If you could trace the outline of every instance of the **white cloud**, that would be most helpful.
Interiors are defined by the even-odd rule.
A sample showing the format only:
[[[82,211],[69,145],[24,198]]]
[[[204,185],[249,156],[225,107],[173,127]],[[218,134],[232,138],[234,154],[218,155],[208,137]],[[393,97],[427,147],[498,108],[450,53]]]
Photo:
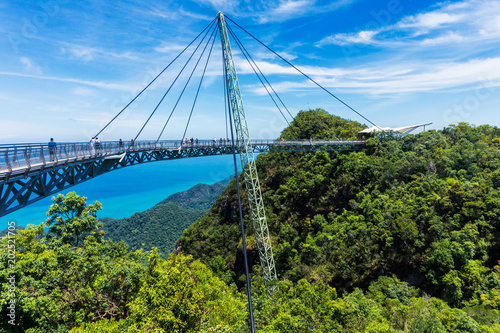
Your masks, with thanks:
[[[266,23],[272,21],[276,22],[280,22],[285,21],[291,18],[295,18],[309,12],[308,10],[312,8],[315,1],[307,0],[289,0],[285,1],[281,1],[277,7],[265,12],[260,18],[260,23]]]
[[[63,55],[70,54],[74,58],[84,61],[84,62],[88,62],[97,58],[102,58],[107,59],[111,58],[122,59],[134,60],[138,60],[142,57],[135,55],[129,51],[121,52],[121,53],[105,50],[99,48],[91,47],[83,45],[72,44],[63,42],[64,47],[61,47],[61,54]]]
[[[259,23],[278,22],[283,22],[291,19],[295,19],[303,17],[306,17],[320,13],[325,13],[337,10],[356,1],[357,0],[343,0],[331,1],[324,5],[319,5],[317,0],[280,0],[276,5],[272,2],[265,2],[266,4],[271,3],[272,5],[265,6],[264,10],[260,10],[256,15]]]
[[[364,93],[372,95],[396,95],[402,93],[411,93],[450,90],[473,86],[500,86],[500,57],[484,59],[477,59],[464,62],[445,62],[424,66],[419,63],[404,62],[398,65],[387,66],[386,62],[380,63],[373,63],[361,69],[352,72],[347,69],[340,70],[336,69],[317,69],[311,73],[305,70],[308,75],[315,75],[314,79],[321,85],[334,91],[340,89],[360,93]],[[281,82],[277,84],[271,83],[277,92],[290,92],[315,87],[309,80],[301,80],[300,82],[294,81]],[[259,94],[267,94],[262,86],[253,86],[253,92]]]
[[[302,10],[308,6],[314,4],[314,1],[300,0],[297,1],[291,0],[287,1],[285,1],[281,3],[280,4],[275,10],[276,13],[283,14],[288,15],[286,14],[295,13],[296,11],[300,11]]]
[[[315,66],[297,66],[301,71],[309,75],[328,76],[343,75],[349,73],[355,75],[364,75],[368,74],[364,70],[350,69],[331,68]],[[281,65],[265,61],[256,60],[255,62],[262,72],[266,75],[280,74],[301,75],[297,70],[287,65]],[[248,62],[243,58],[235,55],[234,60],[238,74],[245,74],[254,73],[254,72]]]
[[[182,8],[176,9],[178,10],[173,10],[169,8],[165,9],[155,8],[150,10],[146,13],[150,15],[160,17],[164,19],[173,20],[177,21],[182,19],[186,16],[194,19],[211,21],[214,17],[209,16],[189,11]]]
[[[421,45],[437,45],[454,44],[464,42],[468,39],[467,38],[453,32],[449,32],[449,33],[436,37],[432,38],[428,38],[421,41]]]
[[[217,10],[225,11],[229,10],[231,11],[236,8],[240,7],[240,1],[222,0],[198,0],[194,2],[203,4],[211,7]]]
[[[93,59],[95,55],[96,51],[95,49],[87,47],[81,46],[74,46],[67,49],[68,52],[74,56],[74,57],[79,58],[87,62]]]
[[[361,32],[348,34],[342,33],[336,34],[325,38],[316,44],[320,46],[328,44],[342,45],[357,44],[374,44],[375,42],[373,38],[379,31],[359,31]]]
[[[485,81],[494,82],[500,80],[500,57],[493,58],[473,60],[465,62],[453,63],[441,63],[433,66],[429,66],[426,70],[413,73],[407,75],[368,82],[348,83],[345,86],[364,88],[375,93],[380,93],[385,94],[389,93],[412,92],[434,91],[455,89],[466,86],[474,85],[478,85]]]
[[[472,25],[476,30],[480,31],[480,35],[485,38],[498,38],[500,35],[500,4],[499,0],[494,2],[489,2],[486,6],[482,6],[477,9],[476,16]]]
[[[170,43],[162,43],[162,45],[154,48],[155,51],[162,53],[167,53],[174,52],[179,53],[187,46],[185,45],[176,44]]]
[[[398,47],[416,45],[432,45],[471,42],[500,37],[500,2],[493,0],[480,1],[476,0],[466,0],[455,4],[443,3],[439,4],[430,11],[410,16],[403,17],[400,21],[393,25],[381,26],[375,29],[349,33],[339,33],[326,37],[315,45],[320,46],[330,44],[338,45],[369,44],[384,47]]]
[[[89,96],[94,95],[95,91],[86,87],[77,87],[73,89],[72,88],[72,93],[76,95],[83,96]]]
[[[452,14],[444,12],[428,12],[430,13],[425,13],[407,17],[401,20],[398,25],[399,28],[433,29],[441,27],[445,25],[459,22],[465,19],[467,16],[460,14]]]
[[[251,55],[253,59],[258,59],[262,60],[267,59],[276,59],[276,55],[268,51],[264,52],[257,50],[255,52],[251,52]],[[297,58],[296,52],[292,51],[288,52],[289,51],[280,51],[279,54],[284,58],[290,61]],[[297,46],[301,46],[303,44],[297,44],[292,47],[289,46],[288,48],[293,49],[293,47]]]
[[[215,16],[214,14],[213,16],[200,14],[189,11],[187,11],[182,8],[180,10],[179,8],[179,13],[176,15],[180,15],[180,17],[186,16],[195,19],[200,20],[204,20],[208,21],[212,20]]]
[[[25,57],[21,57],[19,61],[23,64],[24,68],[25,71],[31,74],[35,74],[40,75],[42,74],[42,69],[31,60],[29,58]]]
[[[342,0],[330,1],[324,5],[319,5],[317,0],[281,0],[277,1],[257,0],[241,0],[237,1],[225,0],[198,0],[196,2],[210,7],[218,11],[240,17],[249,17],[255,19],[258,23],[283,22],[291,19],[295,19],[303,17],[307,17],[319,13],[324,13],[336,10],[357,0]]]
[[[94,81],[84,80],[73,78],[66,78],[46,76],[19,73],[9,72],[0,72],[0,75],[20,77],[54,81],[74,83],[98,88],[116,90],[129,92],[137,90],[137,85],[118,84],[114,83],[108,83],[100,81]]]

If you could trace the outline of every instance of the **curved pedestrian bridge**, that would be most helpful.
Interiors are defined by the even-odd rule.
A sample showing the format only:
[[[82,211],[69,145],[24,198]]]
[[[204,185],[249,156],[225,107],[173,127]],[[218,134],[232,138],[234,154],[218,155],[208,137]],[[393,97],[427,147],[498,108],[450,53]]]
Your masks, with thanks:
[[[0,217],[43,198],[107,172],[138,164],[173,159],[232,154],[234,148],[228,141],[220,140],[200,140],[181,144],[180,141],[167,140],[163,141],[138,141],[134,143],[121,143],[117,141],[102,142],[99,146],[81,142],[71,143],[57,143],[55,150],[51,152],[47,143],[16,144],[0,145]],[[250,149],[255,153],[360,150],[366,143],[362,140],[296,140],[290,141],[252,140]],[[241,152],[243,146],[238,143],[234,147],[237,153]]]

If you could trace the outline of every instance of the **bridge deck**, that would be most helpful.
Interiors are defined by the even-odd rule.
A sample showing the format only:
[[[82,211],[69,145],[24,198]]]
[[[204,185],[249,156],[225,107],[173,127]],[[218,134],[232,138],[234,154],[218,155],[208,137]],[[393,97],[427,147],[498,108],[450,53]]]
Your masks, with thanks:
[[[176,152],[181,155],[177,157],[191,157],[232,153],[230,143],[208,140],[202,140],[197,143],[180,145],[178,141],[162,141],[158,142],[144,141],[139,141],[133,145],[122,146],[117,142],[103,142],[100,147],[92,147],[87,143],[66,143],[58,144],[52,156],[46,144],[22,144],[0,145],[0,183],[9,179],[20,175],[24,177],[33,172],[85,161],[123,157],[123,154],[128,154],[140,152]],[[337,141],[325,140],[300,140],[288,141],[252,140],[252,145],[255,152],[282,151],[304,151],[311,147],[318,148],[322,146],[327,150],[351,150],[364,145],[364,141],[354,140]],[[206,149],[216,149],[207,154]],[[329,146],[331,149],[325,148]]]
[[[132,145],[122,145],[118,142],[103,142],[99,147],[91,146],[87,143],[65,143],[57,144],[56,150],[51,155],[47,144],[24,144],[0,145],[0,217],[31,203],[107,172],[124,167],[142,163],[172,159],[230,154],[233,150],[230,144],[221,140],[203,140],[196,143],[189,143],[180,145],[180,141],[139,141]],[[357,150],[364,146],[364,141],[352,140],[337,141],[319,140],[281,141],[252,140],[253,153],[277,152],[353,150]],[[242,148],[235,146],[238,153]]]

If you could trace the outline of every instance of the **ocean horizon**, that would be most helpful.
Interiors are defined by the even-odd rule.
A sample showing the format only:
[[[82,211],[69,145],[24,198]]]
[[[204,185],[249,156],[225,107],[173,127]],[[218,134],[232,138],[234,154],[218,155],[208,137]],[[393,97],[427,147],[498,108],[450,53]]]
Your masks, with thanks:
[[[234,175],[233,155],[220,155],[153,162],[131,166],[107,173],[85,182],[74,186],[50,196],[4,216],[0,218],[0,230],[7,229],[9,221],[15,221],[17,226],[25,227],[29,224],[39,224],[45,221],[47,217],[45,214],[52,203],[52,197],[60,193],[65,195],[73,191],[82,196],[87,197],[87,204],[99,201],[104,208],[97,213],[98,218],[108,217],[115,218],[124,218],[152,207],[172,194],[184,191],[200,183],[205,184],[212,184]],[[238,171],[241,171],[240,160],[237,156]]]

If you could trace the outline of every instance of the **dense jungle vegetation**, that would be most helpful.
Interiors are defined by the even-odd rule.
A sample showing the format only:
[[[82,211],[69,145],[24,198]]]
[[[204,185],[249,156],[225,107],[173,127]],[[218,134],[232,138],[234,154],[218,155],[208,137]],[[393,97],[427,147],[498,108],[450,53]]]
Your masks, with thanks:
[[[136,213],[129,217],[120,219],[115,219],[107,217],[99,219],[103,225],[102,229],[105,233],[105,238],[117,241],[123,240],[128,245],[130,249],[138,249],[151,250],[156,247],[160,255],[164,258],[168,258],[168,254],[174,250],[175,243],[182,234],[184,230],[201,217],[210,209],[213,203],[229,183],[230,178],[224,180],[211,185],[199,184],[185,191],[173,194],[168,197],[149,209],[143,212]]]
[[[479,321],[481,316],[493,318],[500,324],[498,308],[500,285],[498,266],[500,258],[500,128],[485,125],[477,127],[462,123],[444,129],[400,137],[387,134],[369,138],[364,150],[353,152],[276,153],[259,155],[257,163],[267,213],[278,277],[297,283],[302,279],[315,283],[325,283],[345,295],[359,287],[365,290],[380,276],[396,277],[419,289],[421,293],[442,299],[449,305],[462,308]],[[178,243],[182,251],[210,265],[215,255],[225,262],[237,283],[242,280],[241,244],[238,226],[236,190],[234,180],[215,203],[210,212],[184,232]],[[357,132],[363,128],[360,124],[332,116],[321,110],[299,113],[289,128],[281,132],[284,139],[301,139],[314,138],[341,139],[355,138]],[[255,274],[260,272],[254,244],[251,244]],[[246,205],[246,229],[251,239],[252,229]]]
[[[248,208],[244,206],[248,250],[252,264],[252,292],[256,326],[260,332],[500,332],[500,158],[500,129],[486,125],[476,127],[462,123],[445,129],[401,137],[386,135],[369,138],[363,150],[352,152],[280,153],[260,154],[257,161],[279,281],[273,298],[268,298],[262,280]],[[244,283],[235,181],[233,180],[205,216],[187,229],[177,243],[178,251],[165,260],[156,251],[128,250],[126,243],[107,240],[96,216],[101,204],[90,204],[74,193],[54,198],[47,223],[18,231],[15,241],[16,253],[16,327],[8,324],[9,278],[12,274],[7,259],[8,238],[1,239],[0,267],[2,331],[11,332],[249,332],[248,317]],[[354,138],[363,125],[327,114],[324,110],[301,111],[281,136],[287,139],[318,138]]]

